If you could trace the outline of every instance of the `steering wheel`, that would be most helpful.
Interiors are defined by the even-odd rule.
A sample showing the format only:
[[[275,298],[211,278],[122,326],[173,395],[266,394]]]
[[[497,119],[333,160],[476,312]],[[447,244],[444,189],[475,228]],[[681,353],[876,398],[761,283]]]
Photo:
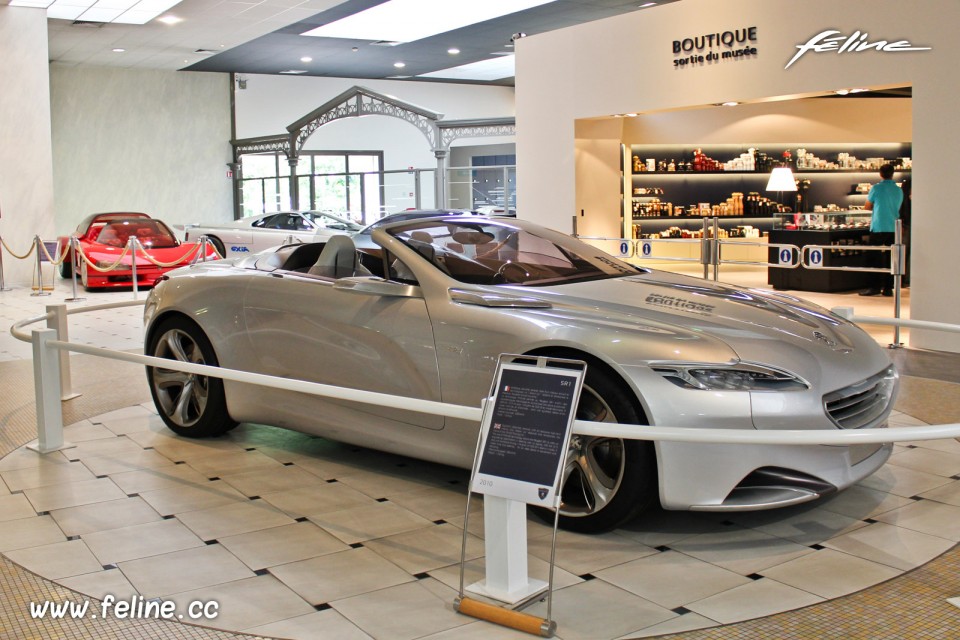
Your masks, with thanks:
[[[528,266],[521,262],[506,262],[499,267],[493,278],[493,284],[522,283],[532,275]],[[519,272],[520,279],[510,278],[507,273],[512,270]]]

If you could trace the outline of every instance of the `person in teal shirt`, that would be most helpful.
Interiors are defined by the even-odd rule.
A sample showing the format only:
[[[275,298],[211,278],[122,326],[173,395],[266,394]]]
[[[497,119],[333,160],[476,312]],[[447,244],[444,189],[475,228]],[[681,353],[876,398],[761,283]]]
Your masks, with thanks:
[[[865,209],[872,212],[870,230],[869,244],[877,246],[889,246],[894,243],[896,222],[903,199],[903,190],[893,181],[894,167],[890,164],[884,164],[880,169],[880,182],[872,186],[868,194]],[[859,293],[860,295],[871,296],[877,295],[892,296],[893,275],[887,273],[870,274],[874,277],[873,286]],[[868,266],[878,268],[889,268],[888,254],[878,251],[870,251],[867,260]]]

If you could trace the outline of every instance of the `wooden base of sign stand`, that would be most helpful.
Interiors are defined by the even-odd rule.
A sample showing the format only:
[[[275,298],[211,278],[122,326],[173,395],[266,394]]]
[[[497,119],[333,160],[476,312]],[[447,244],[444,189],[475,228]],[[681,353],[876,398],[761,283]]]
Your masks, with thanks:
[[[556,622],[522,612],[506,609],[499,606],[486,603],[465,596],[455,599],[454,604],[455,610],[461,613],[530,634],[550,638],[556,633]]]

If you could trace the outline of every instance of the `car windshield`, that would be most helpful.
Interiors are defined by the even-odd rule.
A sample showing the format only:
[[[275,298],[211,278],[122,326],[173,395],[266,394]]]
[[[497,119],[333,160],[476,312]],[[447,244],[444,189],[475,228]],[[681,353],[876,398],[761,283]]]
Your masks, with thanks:
[[[338,216],[330,214],[310,211],[305,211],[300,214],[312,222],[320,229],[327,229],[343,231],[357,231],[361,228],[358,224]]]
[[[144,248],[166,248],[178,246],[178,241],[171,231],[159,220],[146,219],[144,220],[128,220],[111,222],[103,226],[96,238],[96,243],[117,247],[125,247],[131,237],[135,237]]]
[[[474,221],[449,219],[424,221],[387,229],[389,233],[413,249],[443,272],[460,282],[487,285],[506,284],[530,286],[541,286],[635,275],[645,271],[609,255],[594,247],[569,236],[536,227],[527,228],[508,222],[478,218]]]

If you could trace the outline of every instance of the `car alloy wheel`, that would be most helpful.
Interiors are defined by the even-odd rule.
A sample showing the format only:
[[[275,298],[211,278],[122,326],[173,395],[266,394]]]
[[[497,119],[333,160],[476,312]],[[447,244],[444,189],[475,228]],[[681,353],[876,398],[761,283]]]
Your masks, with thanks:
[[[227,414],[222,379],[157,367],[148,367],[147,371],[150,388],[157,410],[168,427],[176,433],[193,437],[218,436],[237,425]],[[151,333],[147,351],[149,355],[185,363],[218,366],[218,362],[209,341],[201,329],[191,321],[180,317],[171,317],[161,322]]]

